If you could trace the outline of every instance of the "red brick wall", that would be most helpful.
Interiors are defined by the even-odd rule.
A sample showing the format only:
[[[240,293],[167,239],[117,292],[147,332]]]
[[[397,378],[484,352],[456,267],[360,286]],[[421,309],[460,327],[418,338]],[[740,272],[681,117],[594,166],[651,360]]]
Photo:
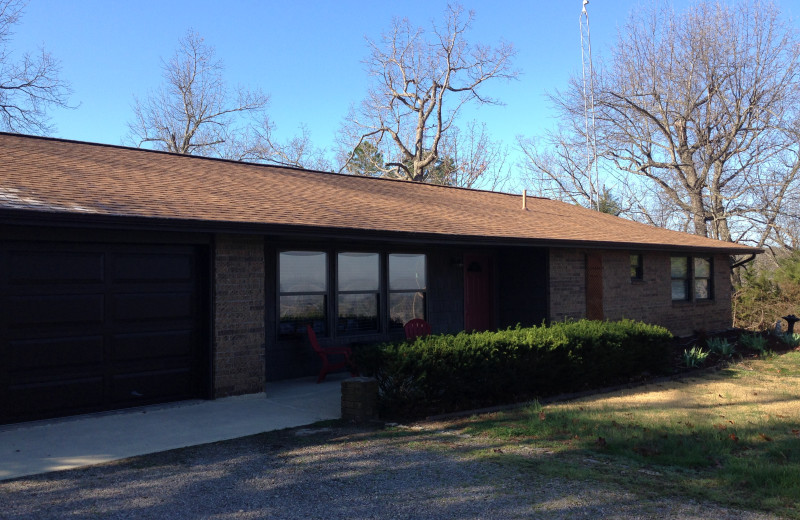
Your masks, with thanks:
[[[218,235],[215,241],[214,260],[215,264],[214,303],[214,393],[216,397],[265,391],[265,277],[264,242],[262,237]]]
[[[712,331],[731,327],[731,287],[728,255],[718,255],[714,256],[714,297],[713,301],[687,302],[673,302],[671,298],[670,253],[643,252],[643,281],[630,280],[630,251],[603,251],[603,304],[604,318],[610,320],[628,318],[661,325],[680,336],[689,335],[698,330]],[[554,321],[585,316],[585,251],[553,248],[550,254],[550,317]]]

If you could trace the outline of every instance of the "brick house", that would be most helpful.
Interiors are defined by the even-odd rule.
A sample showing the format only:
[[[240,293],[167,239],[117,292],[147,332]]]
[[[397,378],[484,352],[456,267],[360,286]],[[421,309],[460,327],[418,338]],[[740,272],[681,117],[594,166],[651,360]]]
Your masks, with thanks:
[[[412,317],[425,317],[437,333],[535,324],[567,318],[636,319],[663,325],[679,335],[731,327],[730,255],[759,253],[757,249],[652,227],[548,199],[233,162],[120,147],[0,133],[0,423],[191,398],[207,398],[263,391],[268,381],[314,374],[319,365],[301,331],[311,322],[323,344],[349,344],[402,338],[402,324]]]

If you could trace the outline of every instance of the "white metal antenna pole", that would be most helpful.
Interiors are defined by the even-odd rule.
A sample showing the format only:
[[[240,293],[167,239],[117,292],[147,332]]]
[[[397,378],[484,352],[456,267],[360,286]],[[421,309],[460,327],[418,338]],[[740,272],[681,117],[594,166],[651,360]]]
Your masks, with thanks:
[[[598,210],[600,209],[599,172],[597,161],[597,153],[594,98],[594,79],[590,37],[589,18],[588,12],[586,7],[590,0],[583,0],[582,9],[579,20],[581,39],[583,87],[587,149],[587,174],[589,178],[590,198],[590,204]],[[594,166],[595,180],[592,179],[592,170]]]

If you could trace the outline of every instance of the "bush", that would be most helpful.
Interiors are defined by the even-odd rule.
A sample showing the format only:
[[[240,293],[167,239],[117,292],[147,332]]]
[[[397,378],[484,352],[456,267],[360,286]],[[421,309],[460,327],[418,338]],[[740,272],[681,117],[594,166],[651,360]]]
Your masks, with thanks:
[[[795,313],[800,295],[800,250],[779,259],[776,267],[759,266],[757,262],[742,273],[740,281],[736,283],[733,298],[733,315],[735,327],[753,330],[771,330],[776,322],[783,323],[782,316]]]
[[[582,320],[529,328],[514,328],[495,332],[461,333],[454,335],[435,335],[409,342],[385,344],[357,351],[357,364],[367,373],[374,374],[379,383],[383,415],[414,416],[517,401],[538,396],[601,386],[639,375],[643,372],[660,373],[670,368],[671,335],[665,328],[627,320],[608,322]]]

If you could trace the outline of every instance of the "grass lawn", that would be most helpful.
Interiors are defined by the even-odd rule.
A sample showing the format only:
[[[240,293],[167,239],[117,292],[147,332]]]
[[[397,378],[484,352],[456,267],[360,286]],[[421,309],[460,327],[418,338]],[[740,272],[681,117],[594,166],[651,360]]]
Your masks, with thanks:
[[[793,518],[800,518],[800,351],[777,356],[743,361],[717,372],[705,372],[670,382],[544,406],[535,405],[513,411],[477,416],[453,422],[445,427],[473,437],[484,438],[497,448],[476,451],[472,455],[527,467],[532,471],[562,477],[615,482],[636,493],[679,496],[715,501],[727,505],[770,512]]]

